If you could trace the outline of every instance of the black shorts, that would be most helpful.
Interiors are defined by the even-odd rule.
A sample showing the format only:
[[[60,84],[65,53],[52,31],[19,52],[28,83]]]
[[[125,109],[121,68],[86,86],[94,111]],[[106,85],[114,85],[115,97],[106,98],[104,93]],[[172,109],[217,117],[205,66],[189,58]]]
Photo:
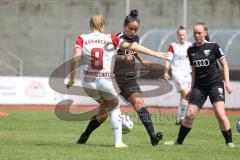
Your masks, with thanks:
[[[133,79],[128,78],[124,77],[115,77],[116,79],[116,81],[120,90],[120,94],[123,98],[124,97],[125,100],[129,100],[128,99],[133,93],[137,92],[142,93],[140,88],[138,84],[137,83],[136,79],[133,78]]]
[[[222,84],[218,84],[207,86],[194,86],[191,92],[189,99],[189,103],[194,104],[200,107],[202,107],[207,99],[208,95],[212,104],[214,104],[216,102],[221,101],[225,102],[225,92],[223,82]]]

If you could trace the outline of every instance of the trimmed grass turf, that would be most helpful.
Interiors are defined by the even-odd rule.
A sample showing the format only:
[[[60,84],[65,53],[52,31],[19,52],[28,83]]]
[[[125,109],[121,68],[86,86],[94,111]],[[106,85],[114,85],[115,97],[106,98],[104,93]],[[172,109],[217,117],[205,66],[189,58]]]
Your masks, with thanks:
[[[203,160],[216,160],[239,159],[240,140],[240,134],[237,133],[235,125],[239,117],[235,116],[229,116],[232,127],[234,141],[236,145],[236,148],[228,148],[225,144],[217,123],[215,116],[199,115],[195,122],[192,130],[185,141],[184,145],[178,146],[167,146],[163,144],[163,141],[170,140],[175,140],[178,132],[179,127],[174,125],[175,121],[173,115],[155,114],[153,118],[155,122],[155,129],[164,132],[164,140],[156,147],[152,147],[146,132],[142,125],[137,118],[136,114],[131,114],[134,120],[134,129],[128,134],[124,135],[124,142],[130,147],[126,149],[115,149],[113,146],[113,138],[109,120],[102,125],[102,126],[95,131],[85,145],[76,145],[75,143],[81,133],[85,128],[88,122],[68,122],[60,120],[55,116],[54,112],[48,111],[5,111],[11,116],[0,119],[0,160],[55,160],[104,160],[128,159],[135,160],[157,159],[172,160],[198,160],[196,159]]]

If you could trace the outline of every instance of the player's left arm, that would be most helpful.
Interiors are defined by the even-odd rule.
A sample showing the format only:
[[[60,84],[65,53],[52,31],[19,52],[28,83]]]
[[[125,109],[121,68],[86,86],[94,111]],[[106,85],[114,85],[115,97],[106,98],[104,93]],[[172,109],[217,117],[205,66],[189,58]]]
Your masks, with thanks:
[[[146,61],[143,60],[137,52],[135,55],[134,53],[135,58],[143,65],[148,68],[150,68],[152,65],[150,62]]]
[[[219,59],[219,61],[223,69],[225,83],[225,87],[228,93],[231,94],[232,92],[232,87],[230,82],[229,73],[229,69],[227,61],[225,57],[223,57]]]
[[[223,69],[225,84],[225,88],[230,95],[232,92],[232,87],[230,82],[229,73],[229,67],[227,61],[225,57],[225,55],[223,51],[217,43],[215,46],[215,57],[217,58],[221,65]]]

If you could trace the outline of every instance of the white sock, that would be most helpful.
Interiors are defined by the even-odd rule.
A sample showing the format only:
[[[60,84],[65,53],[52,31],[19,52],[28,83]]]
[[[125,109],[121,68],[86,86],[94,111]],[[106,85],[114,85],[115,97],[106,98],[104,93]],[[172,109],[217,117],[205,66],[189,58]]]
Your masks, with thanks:
[[[183,120],[185,116],[187,108],[188,103],[189,102],[185,100],[181,100],[179,104],[181,110],[180,113],[180,120]]]
[[[179,102],[179,104],[177,114],[176,122],[178,122],[178,124],[181,120],[181,106]]]
[[[112,110],[113,111],[108,112],[109,117],[110,115],[111,122],[113,133],[114,134],[115,144],[123,143],[122,142],[122,120],[120,116],[121,114],[120,107],[118,106],[119,107]]]

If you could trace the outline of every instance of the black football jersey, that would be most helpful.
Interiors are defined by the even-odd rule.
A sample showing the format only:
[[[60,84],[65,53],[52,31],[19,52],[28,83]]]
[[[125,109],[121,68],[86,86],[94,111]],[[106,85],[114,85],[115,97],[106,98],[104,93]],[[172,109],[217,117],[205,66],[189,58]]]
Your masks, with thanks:
[[[116,61],[115,64],[114,69],[114,73],[116,76],[121,75],[126,75],[128,73],[133,73],[133,75],[136,71],[135,70],[135,60],[131,62],[121,61]],[[136,42],[139,43],[139,39],[138,35],[134,35],[133,37],[127,37],[124,33],[120,32],[122,33],[118,33],[117,36],[121,39],[130,43]],[[125,55],[134,54],[132,55],[136,54],[135,52],[128,50],[123,50],[119,49],[117,52],[118,55]]]
[[[222,83],[223,80],[221,71],[218,65],[217,60],[223,58],[224,54],[222,50],[217,43],[211,42],[206,41],[202,46],[196,46],[196,43],[189,47],[187,51],[191,66],[195,68],[195,85],[203,86],[210,85],[217,83]]]

